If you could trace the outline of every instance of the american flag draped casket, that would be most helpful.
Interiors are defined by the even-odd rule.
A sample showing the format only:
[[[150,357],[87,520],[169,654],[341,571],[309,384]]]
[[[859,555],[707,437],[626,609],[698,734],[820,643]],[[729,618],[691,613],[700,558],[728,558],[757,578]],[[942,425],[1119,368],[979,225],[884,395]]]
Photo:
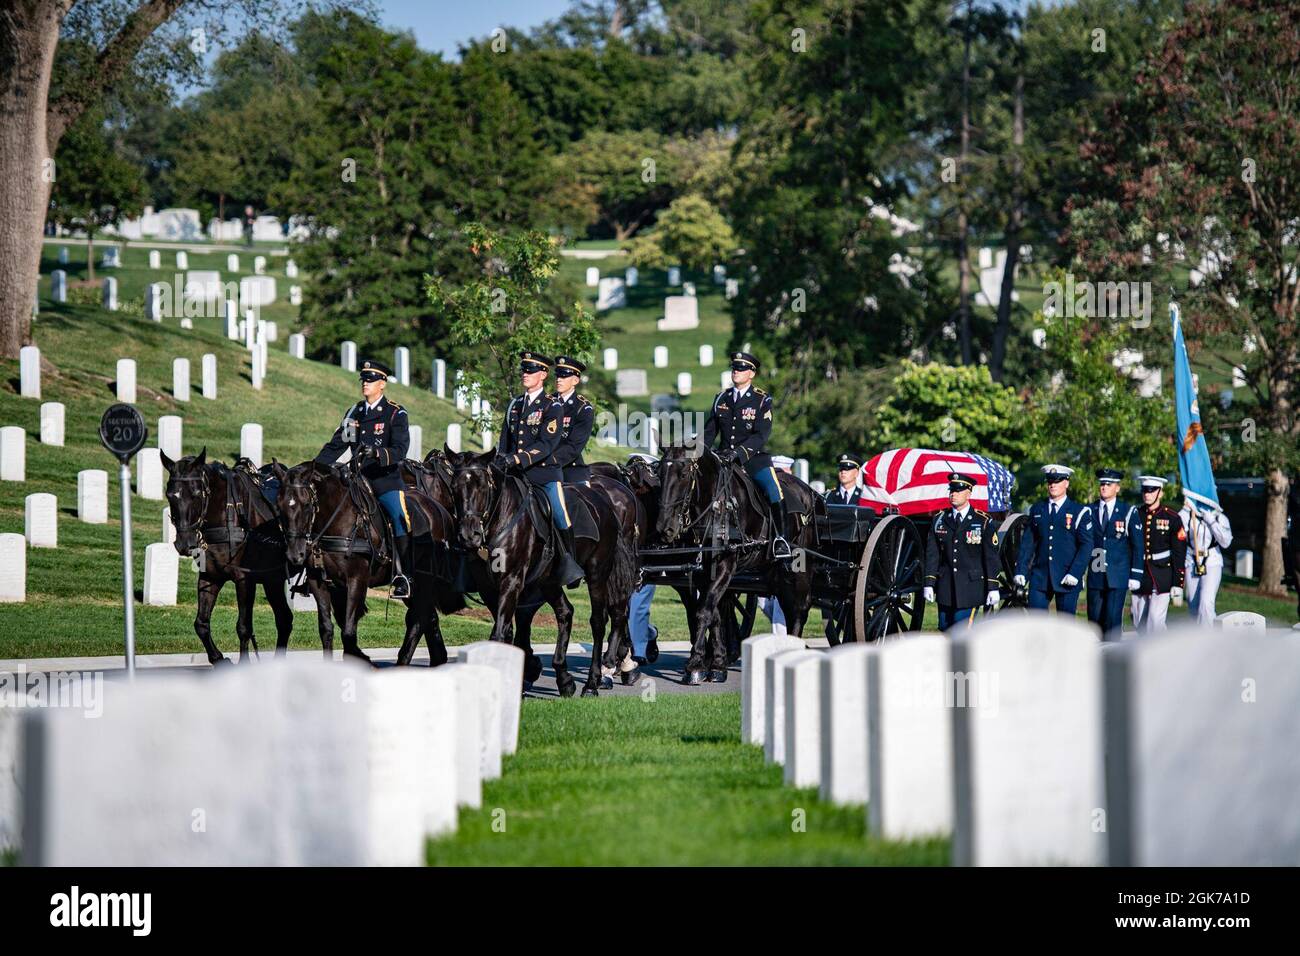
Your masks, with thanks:
[[[1011,511],[1011,492],[1015,479],[1004,465],[982,456],[958,451],[939,451],[928,449],[901,448],[879,453],[864,464],[861,478],[864,488],[860,504],[880,512],[889,506],[902,515],[933,513],[948,506],[948,474],[955,471],[972,477],[977,481],[970,502],[977,510],[988,512]]]

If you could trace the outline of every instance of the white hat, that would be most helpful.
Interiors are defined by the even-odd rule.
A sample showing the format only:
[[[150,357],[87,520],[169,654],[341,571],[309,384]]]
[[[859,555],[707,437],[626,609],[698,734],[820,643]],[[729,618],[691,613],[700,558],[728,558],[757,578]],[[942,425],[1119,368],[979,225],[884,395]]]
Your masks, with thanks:
[[[1144,488],[1149,487],[1161,488],[1167,483],[1167,479],[1162,477],[1149,475],[1139,476],[1139,485]]]
[[[783,468],[787,470],[792,469],[795,460],[791,457],[782,455],[773,455],[772,458],[773,465],[778,468]]]
[[[1059,464],[1044,465],[1041,469],[1046,479],[1050,480],[1054,478],[1067,478],[1071,477],[1073,473],[1073,469]]]

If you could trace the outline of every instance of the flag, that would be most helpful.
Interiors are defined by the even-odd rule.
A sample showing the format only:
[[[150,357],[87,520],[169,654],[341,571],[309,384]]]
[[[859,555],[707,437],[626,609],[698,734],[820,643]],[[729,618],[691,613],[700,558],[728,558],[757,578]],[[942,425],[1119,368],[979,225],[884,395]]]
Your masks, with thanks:
[[[1184,495],[1202,510],[1219,509],[1219,502],[1208,449],[1201,422],[1195,384],[1191,371],[1182,330],[1178,306],[1171,302],[1170,308],[1173,336],[1174,360],[1175,406],[1179,441],[1178,450],[1180,477]]]
[[[1010,510],[1014,478],[1006,467],[983,456],[962,452],[904,448],[877,454],[864,465],[862,481],[866,490],[859,502],[868,507],[877,504],[895,507],[903,516],[938,511],[948,507],[948,474],[955,471],[973,477],[977,482],[970,499],[973,507],[983,511],[1001,512]]]

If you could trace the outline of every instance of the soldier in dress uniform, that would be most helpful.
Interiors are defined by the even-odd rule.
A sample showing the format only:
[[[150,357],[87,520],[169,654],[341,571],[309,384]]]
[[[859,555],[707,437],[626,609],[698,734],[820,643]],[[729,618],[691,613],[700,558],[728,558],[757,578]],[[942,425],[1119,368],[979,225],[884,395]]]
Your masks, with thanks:
[[[720,446],[718,454],[725,464],[735,461],[741,462],[750,476],[763,491],[768,499],[773,527],[772,553],[775,560],[791,558],[791,550],[785,535],[787,526],[783,496],[771,457],[764,449],[772,428],[772,400],[768,394],[752,385],[753,378],[759,369],[759,360],[748,352],[734,352],[731,357],[731,374],[733,387],[720,392],[715,399],[703,432],[703,447],[711,448],[716,437]]]
[[[363,399],[348,409],[330,441],[324,445],[314,460],[324,464],[333,464],[349,447],[388,517],[393,531],[397,551],[392,586],[392,597],[403,598],[410,597],[410,583],[404,571],[412,567],[409,525],[403,483],[398,468],[409,450],[409,424],[406,410],[396,403],[389,401],[384,394],[388,378],[393,374],[389,367],[374,359],[364,359],[358,369]]]
[[[1170,596],[1181,595],[1184,581],[1187,540],[1186,532],[1178,513],[1161,503],[1166,478],[1147,475],[1139,478],[1143,499],[1143,507],[1141,511],[1144,554],[1144,567],[1140,585],[1133,596],[1133,613],[1135,628],[1141,634],[1165,629]]]
[[[858,505],[863,488],[859,480],[860,472],[860,464],[855,457],[846,453],[840,456],[838,464],[838,486],[825,494],[826,503]]]
[[[1087,618],[1101,628],[1104,640],[1119,640],[1122,632],[1124,602],[1128,592],[1138,590],[1143,569],[1143,540],[1141,515],[1138,509],[1118,499],[1122,471],[1103,468],[1096,473],[1099,484],[1099,500],[1091,505],[1094,539],[1087,583]]]
[[[536,351],[527,350],[520,353],[520,370],[523,393],[513,398],[504,412],[495,464],[502,469],[519,468],[531,484],[542,487],[550,502],[553,521],[561,536],[564,549],[559,577],[567,587],[575,587],[583,580],[583,570],[574,559],[575,548],[572,528],[562,487],[562,467],[556,453],[561,441],[560,427],[563,415],[563,405],[546,394],[544,385],[551,363],[550,358]]]
[[[975,510],[968,501],[977,481],[972,477],[954,472],[948,475],[950,507],[935,516],[926,544],[924,599],[938,604],[938,626],[945,631],[960,621],[970,618],[977,607],[984,606],[995,607],[1000,598],[998,576],[1001,566],[998,548],[997,526],[987,514]]]
[[[575,392],[582,373],[586,370],[585,364],[572,356],[560,355],[555,360],[556,393],[554,397],[562,406],[561,439],[554,455],[562,466],[563,482],[589,485],[591,473],[582,456],[594,426],[594,408],[588,400]]]
[[[1186,586],[1189,610],[1202,626],[1212,626],[1216,618],[1216,597],[1221,581],[1225,550],[1231,545],[1233,538],[1230,522],[1220,507],[1203,504],[1199,505],[1190,498],[1178,513],[1187,534],[1187,549],[1184,578]]]
[[[1093,529],[1091,514],[1086,506],[1067,497],[1072,469],[1059,464],[1042,467],[1049,497],[1031,506],[1029,531],[1022,537],[1014,582],[1019,587],[1029,587],[1029,608],[1046,609],[1054,602],[1059,613],[1075,614],[1082,579],[1092,551]]]

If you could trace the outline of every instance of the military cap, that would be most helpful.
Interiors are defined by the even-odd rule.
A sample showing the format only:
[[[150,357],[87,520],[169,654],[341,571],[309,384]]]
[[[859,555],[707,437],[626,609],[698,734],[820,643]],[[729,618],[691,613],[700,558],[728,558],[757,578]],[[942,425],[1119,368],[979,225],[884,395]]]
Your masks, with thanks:
[[[1109,468],[1101,468],[1096,471],[1096,477],[1100,483],[1119,483],[1123,477],[1123,473],[1117,469]]]
[[[1070,478],[1073,473],[1073,469],[1059,464],[1052,464],[1041,467],[1045,478],[1048,483]]]
[[[378,360],[368,358],[361,361],[358,371],[359,377],[364,381],[374,381],[385,380],[393,375],[392,369]]]
[[[1139,483],[1143,490],[1156,489],[1162,489],[1167,483],[1167,479],[1157,476],[1147,475],[1139,476]]]
[[[760,363],[756,356],[746,352],[740,351],[731,353],[731,369],[734,371],[741,371],[750,370],[758,372]]]
[[[952,471],[948,476],[948,485],[949,491],[962,491],[973,490],[977,483],[973,477]]]
[[[520,371],[527,373],[548,370],[551,365],[551,359],[542,353],[530,350],[520,351]]]
[[[838,463],[838,470],[845,470],[856,469],[860,467],[860,463],[852,455],[845,453],[840,456]]]
[[[561,377],[579,375],[586,371],[586,365],[575,357],[566,355],[560,355],[555,358],[554,362],[556,370],[556,378]]]

